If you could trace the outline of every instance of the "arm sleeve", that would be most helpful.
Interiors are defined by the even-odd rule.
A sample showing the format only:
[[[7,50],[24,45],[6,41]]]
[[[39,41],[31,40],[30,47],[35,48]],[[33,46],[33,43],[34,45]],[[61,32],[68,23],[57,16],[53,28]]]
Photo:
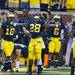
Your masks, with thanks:
[[[2,23],[0,23],[0,30],[2,27]]]

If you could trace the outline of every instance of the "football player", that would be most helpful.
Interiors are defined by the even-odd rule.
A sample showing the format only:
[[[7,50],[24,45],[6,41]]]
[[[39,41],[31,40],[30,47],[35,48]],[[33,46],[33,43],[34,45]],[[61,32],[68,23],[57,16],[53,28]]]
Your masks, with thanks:
[[[45,22],[41,20],[39,16],[35,15],[34,18],[29,20],[28,28],[30,33],[30,37],[31,37],[28,49],[28,54],[29,52],[28,56],[29,62],[28,70],[26,74],[27,75],[32,75],[32,70],[33,60],[35,56],[35,60],[37,61],[37,66],[38,70],[37,71],[37,75],[40,75],[41,71],[41,64],[42,66],[41,56],[42,48],[43,40],[41,34],[42,36],[42,31],[44,30],[44,26]]]
[[[14,12],[13,11],[14,17],[12,21],[12,22],[15,27],[15,33],[14,37],[15,35],[14,39],[14,43],[21,42],[19,41],[20,37],[19,39],[20,34],[20,30],[19,23],[18,13]],[[16,66],[15,64],[16,68],[16,72],[20,71],[18,70],[20,65],[20,63],[19,59],[20,61],[21,51],[23,49],[19,48],[15,49],[15,44],[14,46],[14,50],[15,50],[12,55],[13,57],[12,58],[14,62],[12,64],[15,62]],[[14,56],[15,58],[16,59],[13,58]],[[18,45],[17,47],[19,47]],[[12,67],[13,67],[13,66],[12,65]]]
[[[72,28],[73,41],[72,44],[72,55],[71,68],[71,75],[74,75],[75,61],[75,21],[73,21]]]
[[[6,57],[6,61],[4,66],[2,70],[3,71],[7,71],[9,68],[12,72],[11,61],[11,59],[10,58],[12,54],[14,48],[14,44],[13,39],[15,32],[15,28],[11,23],[9,20],[9,16],[11,15],[6,16],[6,14],[4,14],[3,17],[3,19],[1,23],[1,28],[0,28],[2,31],[1,35],[2,33],[2,41],[1,45],[3,50],[4,50]]]
[[[13,60],[12,65],[12,67],[16,67],[16,72],[19,72],[20,62],[20,57],[26,55],[27,53],[26,54],[27,47],[25,45],[17,43],[16,44],[15,42],[14,47],[15,45],[12,57],[12,62]]]
[[[46,40],[47,40],[45,44],[47,49],[45,51],[47,55],[46,54],[46,58],[44,57],[46,59],[48,57],[49,58],[49,52],[48,43],[51,41],[49,39],[51,36],[50,32],[51,34],[50,29],[49,27],[45,28],[48,29],[44,32],[46,32]],[[51,13],[51,11],[47,11],[46,14],[47,18],[46,19],[47,26],[51,24],[49,23],[53,23],[54,21],[53,17]],[[47,60],[44,60],[48,63],[46,64],[48,65],[44,66],[48,68],[50,65],[48,61],[49,61],[49,59],[46,61]]]
[[[12,62],[12,67],[14,67],[15,66],[16,67],[16,72],[18,72],[19,71],[19,67],[20,67],[20,56],[21,56],[21,51],[23,54],[25,54],[24,49],[26,49],[24,47],[22,38],[23,39],[23,34],[22,33],[23,31],[22,31],[23,26],[22,26],[23,24],[19,22],[18,13],[17,12],[13,12],[14,16],[13,20],[11,22],[15,26],[15,34],[14,34],[14,38],[13,38],[14,43],[17,43],[14,45],[14,50],[12,54],[12,60],[14,61]],[[15,63],[15,65],[13,65]],[[27,52],[27,51],[25,50]],[[23,51],[23,52],[22,51]],[[24,52],[24,53],[23,52]]]
[[[54,67],[56,67],[58,64],[58,55],[60,51],[61,47],[61,43],[60,39],[61,41],[60,36],[61,30],[64,29],[65,31],[65,27],[61,22],[61,17],[58,15],[54,15],[54,22],[50,23],[49,25],[50,33],[51,37],[50,37],[49,50],[49,59],[51,63],[51,59],[52,61],[55,55],[54,63]]]

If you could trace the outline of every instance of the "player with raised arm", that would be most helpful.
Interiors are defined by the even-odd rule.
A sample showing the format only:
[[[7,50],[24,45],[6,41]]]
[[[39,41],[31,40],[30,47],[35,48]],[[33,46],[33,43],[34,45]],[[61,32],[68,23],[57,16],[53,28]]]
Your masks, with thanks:
[[[27,73],[24,75],[32,75],[32,66],[34,61],[33,60],[35,56],[35,60],[37,61],[37,66],[38,70],[37,71],[37,75],[40,75],[41,71],[41,67],[42,63],[41,59],[42,45],[43,41],[42,37],[42,33],[44,29],[45,22],[41,20],[39,16],[37,15],[35,15],[34,18],[29,20],[28,29],[30,33],[30,37],[31,37],[28,49],[28,51],[29,55],[28,53],[29,64]]]

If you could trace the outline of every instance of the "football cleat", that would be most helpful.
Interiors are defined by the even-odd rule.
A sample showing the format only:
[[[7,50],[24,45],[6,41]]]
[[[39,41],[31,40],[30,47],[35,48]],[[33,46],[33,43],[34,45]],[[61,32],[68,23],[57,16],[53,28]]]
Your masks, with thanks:
[[[32,72],[28,72],[24,75],[32,75]]]

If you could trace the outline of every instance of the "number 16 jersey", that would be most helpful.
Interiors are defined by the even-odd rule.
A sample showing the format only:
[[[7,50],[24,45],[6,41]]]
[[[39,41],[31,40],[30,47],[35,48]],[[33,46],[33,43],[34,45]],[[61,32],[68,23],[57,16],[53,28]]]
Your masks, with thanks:
[[[3,31],[3,36],[1,37],[5,40],[9,41],[13,41],[14,36],[15,32],[15,27],[8,22],[4,22],[4,24],[3,22],[1,27]]]

